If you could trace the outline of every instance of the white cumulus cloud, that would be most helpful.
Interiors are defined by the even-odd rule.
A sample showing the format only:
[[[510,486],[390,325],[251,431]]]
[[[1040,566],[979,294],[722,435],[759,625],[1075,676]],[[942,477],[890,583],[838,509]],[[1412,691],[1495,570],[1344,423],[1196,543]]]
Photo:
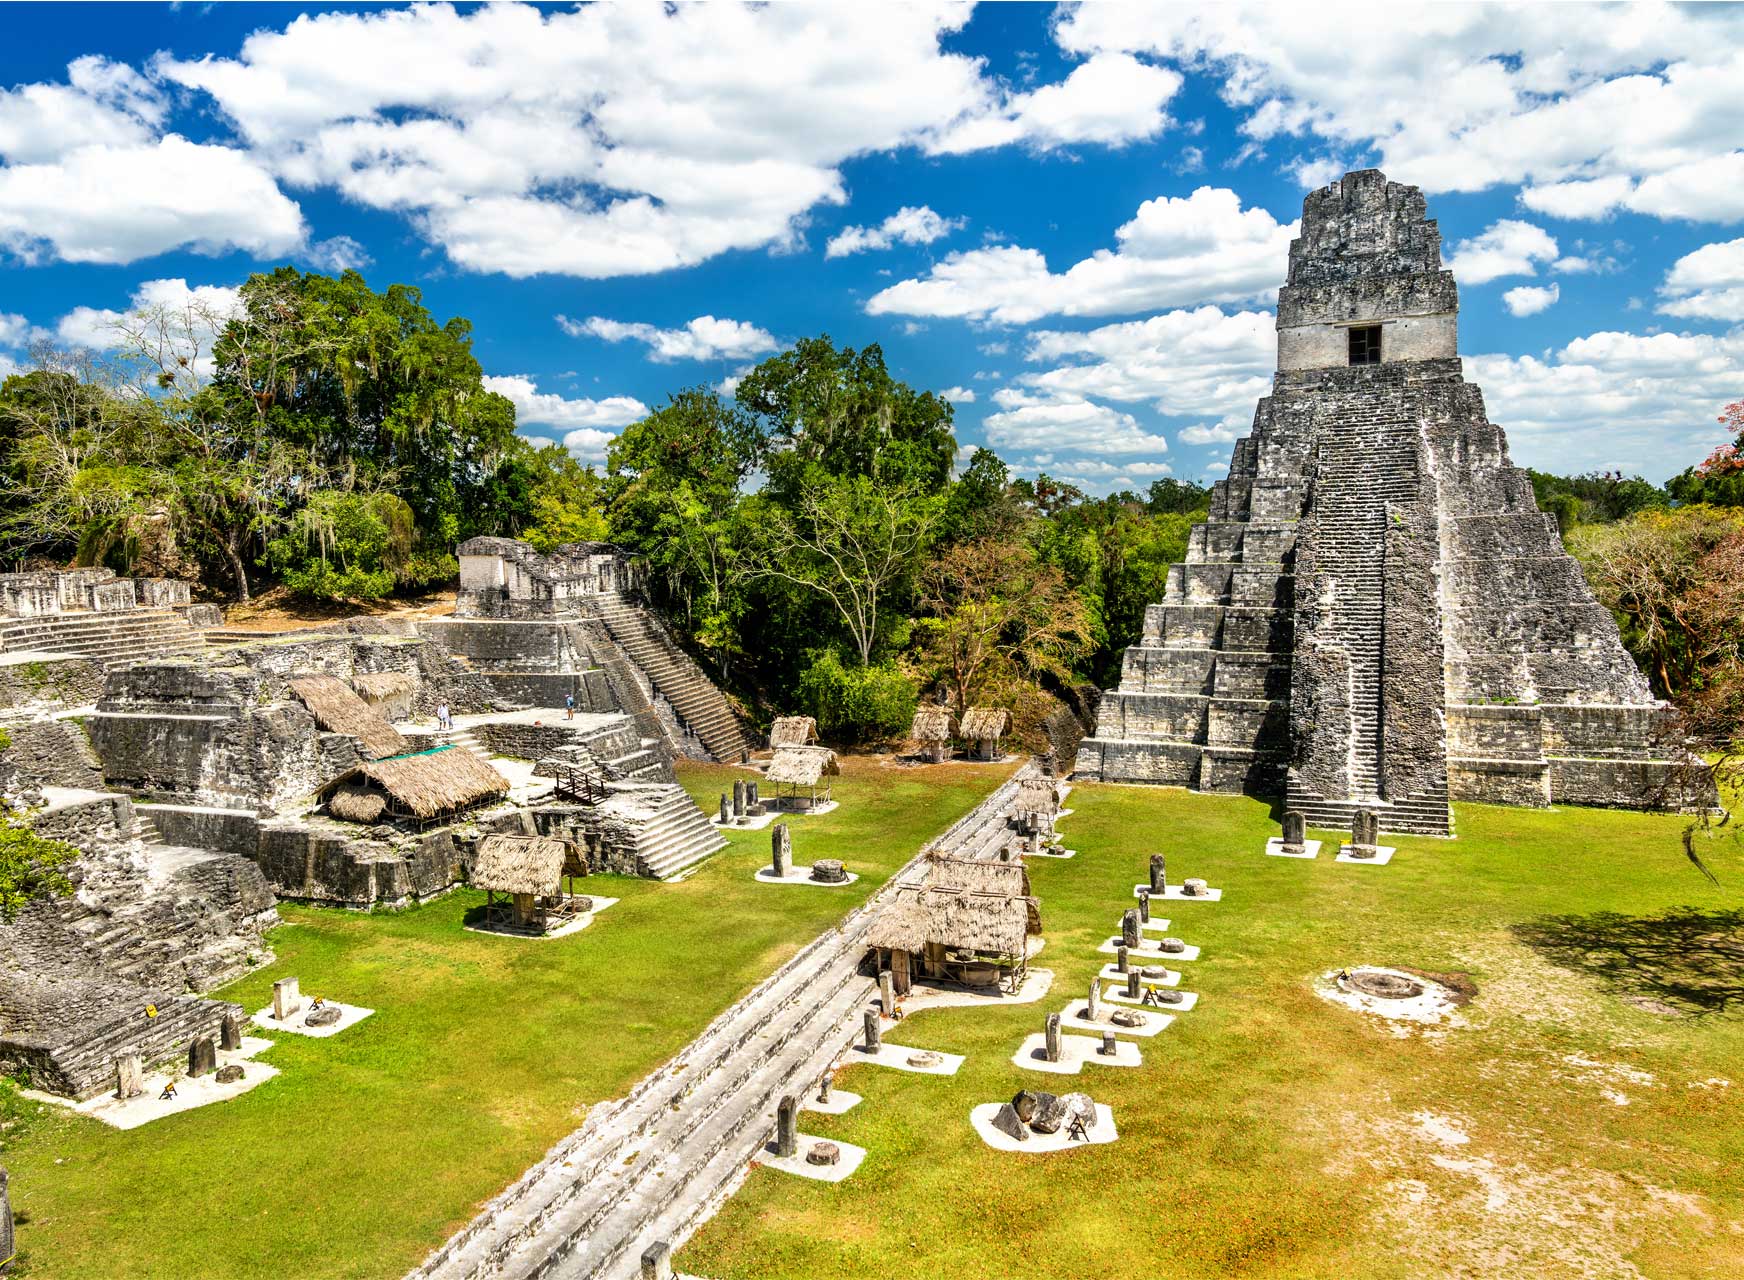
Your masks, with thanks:
[[[559,314],[556,319],[563,331],[573,337],[591,336],[610,342],[637,341],[648,347],[650,360],[663,363],[681,360],[744,359],[775,350],[781,345],[769,332],[751,323],[705,315],[693,319],[681,327],[665,329],[646,323],[617,321],[597,316],[578,321]]]
[[[1509,275],[1535,275],[1537,262],[1549,263],[1557,259],[1559,253],[1555,239],[1541,228],[1521,220],[1503,219],[1493,224],[1481,234],[1455,245],[1447,264],[1461,284],[1473,285],[1482,284]]]
[[[826,259],[862,252],[887,250],[897,244],[929,244],[966,225],[966,218],[947,218],[924,206],[905,206],[875,226],[850,225],[828,240],[825,252]]]
[[[1546,287],[1522,286],[1507,290],[1503,295],[1503,301],[1508,311],[1515,317],[1524,317],[1540,313],[1556,303],[1560,296],[1560,286],[1554,282]]]
[[[602,399],[575,398],[539,391],[535,379],[522,375],[488,375],[483,380],[485,388],[506,397],[515,404],[518,427],[543,426],[562,432],[564,446],[584,460],[597,461],[604,459],[606,446],[615,436],[615,430],[646,417],[647,406],[631,396],[613,396]]]
[[[952,386],[938,393],[943,399],[954,403],[971,404],[976,402],[977,396],[974,390],[958,386]]]
[[[1680,258],[1668,272],[1660,292],[1664,300],[1657,310],[1670,315],[1744,322],[1744,238],[1707,245]]]
[[[1133,415],[1085,400],[1037,396],[1004,388],[993,396],[1001,411],[989,415],[982,424],[990,445],[1018,450],[1056,449],[1094,455],[1167,452],[1167,439],[1161,435],[1145,431]]]

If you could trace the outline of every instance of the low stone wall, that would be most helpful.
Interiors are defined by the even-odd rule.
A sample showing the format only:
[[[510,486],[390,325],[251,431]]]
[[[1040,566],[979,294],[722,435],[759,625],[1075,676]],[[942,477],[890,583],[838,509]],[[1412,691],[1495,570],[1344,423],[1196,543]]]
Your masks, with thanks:
[[[86,789],[102,789],[104,782],[101,767],[80,724],[71,720],[34,720],[0,725],[11,743],[0,755],[0,763],[31,784]]]
[[[0,710],[22,709],[28,707],[76,707],[94,704],[102,692],[104,681],[103,668],[88,658],[68,657],[0,661]]]

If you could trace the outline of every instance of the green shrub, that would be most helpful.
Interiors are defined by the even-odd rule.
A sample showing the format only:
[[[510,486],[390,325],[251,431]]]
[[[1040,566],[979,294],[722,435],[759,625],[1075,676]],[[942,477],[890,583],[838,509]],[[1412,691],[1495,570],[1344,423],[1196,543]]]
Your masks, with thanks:
[[[862,667],[844,666],[838,653],[828,651],[816,656],[799,681],[799,695],[803,706],[818,722],[820,734],[830,741],[859,742],[892,737],[909,729],[917,699],[917,688],[912,678],[890,663]]]
[[[406,503],[396,495],[319,491],[291,521],[285,533],[268,543],[268,560],[287,588],[299,596],[330,600],[369,600],[383,598],[399,587],[418,589],[454,578],[459,570],[454,556],[444,550],[416,547],[412,513]]]

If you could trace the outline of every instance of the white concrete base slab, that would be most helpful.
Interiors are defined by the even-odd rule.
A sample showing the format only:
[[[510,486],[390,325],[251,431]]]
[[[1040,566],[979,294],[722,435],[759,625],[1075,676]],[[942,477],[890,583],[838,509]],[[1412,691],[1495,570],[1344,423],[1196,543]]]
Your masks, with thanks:
[[[723,824],[719,819],[718,804],[709,819],[711,825],[722,830],[752,831],[765,829],[778,821],[826,814],[838,808],[841,803],[832,800],[821,802],[812,807],[802,808],[788,808],[765,799],[766,811],[763,815],[745,818]]]
[[[761,867],[755,874],[754,878],[761,883],[776,885],[802,885],[823,888],[843,888],[856,882],[860,877],[858,873],[848,872],[845,879],[841,881],[820,881],[811,878],[811,864],[793,866],[787,876],[777,877],[770,866]]]
[[[1358,858],[1351,856],[1349,844],[1343,844],[1335,860],[1336,862],[1375,866],[1387,864],[1396,850],[1394,846],[1376,846],[1375,856],[1368,858]]]
[[[993,1127],[993,1121],[1004,1103],[986,1103],[974,1107],[970,1114],[971,1125],[986,1144],[1000,1151],[1043,1154],[1115,1142],[1118,1136],[1111,1110],[1106,1104],[1095,1103],[1096,1121],[1089,1129],[1087,1142],[1072,1140],[1064,1129],[1052,1134],[1042,1134],[1031,1131],[1026,1139],[1020,1141]]]
[[[1130,1041],[1116,1039],[1114,1056],[1102,1055],[1100,1037],[1069,1035],[1061,1035],[1061,1056],[1059,1061],[1050,1062],[1045,1057],[1046,1033],[1034,1033],[1025,1038],[1012,1060],[1016,1066],[1054,1074],[1078,1075],[1086,1061],[1101,1066],[1124,1067],[1139,1067],[1143,1061],[1139,1047]]]
[[[1158,1034],[1173,1021],[1172,1015],[1146,1010],[1139,1011],[1143,1021],[1138,1027],[1124,1027],[1114,1025],[1107,1020],[1108,1011],[1104,1009],[1101,1021],[1092,1021],[1086,1017],[1087,1005],[1083,1000],[1075,1000],[1061,1011],[1061,1027],[1065,1029],[1098,1033],[1104,1030],[1112,1030],[1118,1035],[1148,1037]]]
[[[1139,949],[1128,949],[1129,960],[1136,957],[1142,960],[1158,959],[1166,963],[1197,960],[1200,954],[1200,948],[1195,945],[1188,945],[1182,952],[1162,952],[1159,939],[1147,939],[1142,939]],[[1096,948],[1100,954],[1117,955],[1119,946],[1117,942],[1111,940]]]
[[[594,918],[601,912],[618,903],[620,899],[594,897],[592,911],[571,919],[556,929],[542,934],[535,934],[477,926],[463,926],[467,932],[531,941],[552,941],[578,933],[590,926]]]
[[[1140,978],[1144,984],[1157,986],[1175,986],[1180,982],[1182,975],[1179,971],[1170,970],[1161,978]],[[1124,984],[1126,975],[1120,972],[1116,964],[1106,964],[1098,975],[1103,979]]]
[[[959,1070],[965,1060],[963,1056],[939,1052],[941,1060],[938,1065],[913,1065],[908,1062],[910,1056],[929,1051],[885,1041],[875,1053],[870,1053],[859,1043],[842,1058],[843,1065],[862,1063],[877,1065],[920,1074],[953,1075]]]
[[[867,1153],[866,1149],[835,1139],[824,1139],[802,1133],[797,1135],[797,1154],[789,1157],[778,1157],[773,1152],[773,1144],[769,1144],[756,1159],[755,1163],[798,1176],[822,1182],[834,1183],[843,1181],[860,1167]],[[814,1144],[821,1141],[830,1141],[838,1148],[840,1159],[835,1165],[813,1165],[806,1162],[806,1154]]]
[[[108,1092],[82,1102],[34,1090],[19,1090],[22,1097],[55,1105],[90,1117],[119,1130],[132,1130],[161,1118],[242,1095],[281,1073],[277,1067],[251,1060],[254,1055],[272,1046],[272,1041],[263,1038],[244,1036],[240,1051],[217,1051],[217,1066],[241,1065],[245,1074],[241,1080],[220,1084],[212,1073],[196,1078],[156,1070],[143,1076],[143,1092],[139,1097],[123,1100]],[[177,1088],[175,1098],[161,1099],[163,1088],[173,1079]]]
[[[252,1018],[253,1025],[266,1030],[288,1032],[318,1038],[332,1037],[372,1015],[374,1010],[327,1000],[326,1005],[340,1010],[341,1016],[338,1022],[327,1026],[308,1027],[304,1022],[311,1009],[311,1001],[305,996],[302,1007],[282,1022],[274,1018],[271,1006],[256,1012]]]
[[[1076,856],[1078,851],[1070,849],[1044,849],[1034,851],[1025,851],[1021,856],[1047,858],[1059,860],[1066,860]]]
[[[1172,1015],[1192,1009],[1198,1001],[1199,994],[1195,992],[1183,992],[1180,1003],[1172,1004],[1144,1006],[1142,996],[1135,998],[1126,996],[1123,984],[1119,987],[1104,991],[1102,999],[1107,1002],[1149,1009]],[[1167,987],[1173,985],[1168,983],[1148,981],[1141,983],[1141,986]]]
[[[1154,917],[1150,920],[1140,922],[1141,931],[1148,930],[1166,933],[1172,924],[1171,919]]]
[[[1284,848],[1284,841],[1280,836],[1268,839],[1265,851],[1268,856],[1307,859],[1312,859],[1318,856],[1322,842],[1318,840],[1304,839],[1300,852],[1287,852]]]
[[[820,1101],[814,1090],[802,1103],[800,1109],[821,1114],[834,1115],[843,1115],[863,1100],[861,1096],[847,1091],[832,1088],[828,1101]]]
[[[995,1007],[1038,1002],[1046,996],[1051,987],[1054,975],[1050,969],[1030,969],[1016,992],[1009,993],[919,981],[913,984],[909,993],[899,998],[899,1004],[906,1015],[935,1008],[974,1007]]]
[[[1069,807],[1062,807],[1054,816],[1054,821],[1057,822],[1073,814],[1075,810]]]
[[[1210,886],[1202,893],[1194,895],[1185,894],[1180,885],[1168,885],[1163,894],[1151,893],[1152,902],[1162,899],[1174,901],[1205,902],[1220,900],[1224,891],[1220,888]],[[1137,897],[1140,893],[1149,890],[1149,884],[1134,885],[1133,897]]]

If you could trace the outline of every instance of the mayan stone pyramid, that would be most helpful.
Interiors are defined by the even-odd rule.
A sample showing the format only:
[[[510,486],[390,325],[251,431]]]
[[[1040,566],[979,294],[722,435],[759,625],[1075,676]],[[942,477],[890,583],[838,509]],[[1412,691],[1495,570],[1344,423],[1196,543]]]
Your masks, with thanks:
[[[1193,530],[1186,563],[1171,567],[1165,600],[1148,608],[1140,642],[1125,652],[1120,687],[1104,695],[1095,735],[1084,740],[1075,766],[1080,777],[1283,796],[1315,826],[1347,827],[1357,807],[1377,808],[1385,830],[1448,834],[1450,798],[1517,804],[1656,805],[1673,777],[1666,705],[1656,700],[1533,494],[1457,357],[1457,292],[1421,191],[1365,169],[1308,195],[1277,308],[1278,364],[1271,395],[1259,401],[1251,434],[1235,446],[1227,479],[1216,484],[1208,520]]]

